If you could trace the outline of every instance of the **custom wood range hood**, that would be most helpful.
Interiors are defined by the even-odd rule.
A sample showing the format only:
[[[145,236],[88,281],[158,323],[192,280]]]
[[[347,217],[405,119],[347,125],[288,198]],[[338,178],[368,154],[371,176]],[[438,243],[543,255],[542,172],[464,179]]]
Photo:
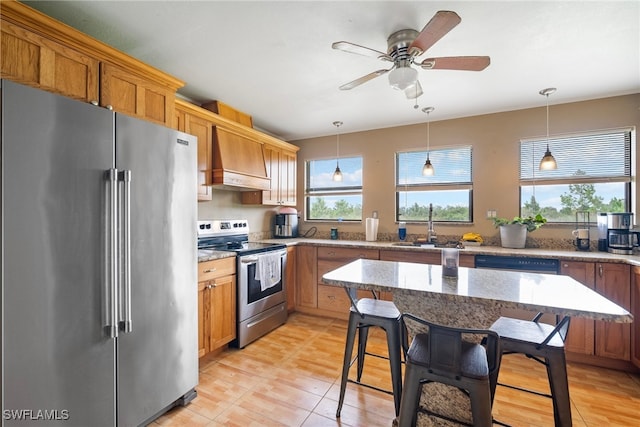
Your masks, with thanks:
[[[213,153],[212,188],[240,191],[269,190],[271,185],[270,179],[267,174],[263,148],[263,143],[220,126],[215,126],[213,134]]]

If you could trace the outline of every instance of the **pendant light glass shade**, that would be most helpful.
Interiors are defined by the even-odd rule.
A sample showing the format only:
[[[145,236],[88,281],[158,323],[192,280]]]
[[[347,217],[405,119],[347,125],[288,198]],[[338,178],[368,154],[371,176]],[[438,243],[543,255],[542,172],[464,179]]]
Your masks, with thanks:
[[[539,166],[539,170],[543,171],[548,170],[557,170],[557,163],[550,150],[549,145],[549,107],[548,98],[550,94],[554,93],[558,89],[554,88],[547,88],[539,91],[540,94],[546,97],[546,134],[547,146],[546,151],[541,161]]]
[[[344,123],[340,121],[336,121],[332,123],[338,130],[336,136],[336,168],[333,174],[332,179],[332,180],[336,182],[340,182],[343,180],[343,176],[339,166],[339,127]]]
[[[429,158],[430,144],[430,122],[428,118],[427,123],[427,158],[424,165],[422,169],[422,176],[432,176],[435,174],[435,170]],[[421,110],[427,114],[427,118],[431,112],[434,111],[434,107],[426,107]]]

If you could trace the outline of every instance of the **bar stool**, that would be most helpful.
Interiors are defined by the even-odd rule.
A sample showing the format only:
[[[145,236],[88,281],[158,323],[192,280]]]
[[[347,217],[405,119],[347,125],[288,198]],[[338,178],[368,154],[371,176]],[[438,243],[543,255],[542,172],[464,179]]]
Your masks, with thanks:
[[[406,334],[403,339],[406,366],[405,379],[398,422],[399,427],[416,426],[418,411],[455,423],[483,427],[492,426],[492,399],[500,364],[499,336],[494,332],[489,330],[448,327],[432,323],[405,312],[403,322],[410,320],[428,327],[428,333],[416,333],[409,348]],[[433,382],[449,385],[465,391],[469,398],[471,406],[472,425],[446,415],[419,408],[419,403],[422,392],[422,384]],[[486,347],[479,343],[485,341]]]
[[[551,394],[547,394],[507,384],[499,384],[507,387],[551,398],[553,403],[555,426],[572,426],[572,421],[564,347],[564,343],[569,325],[570,317],[565,317],[554,326],[540,322],[540,318],[543,313],[539,313],[530,321],[522,320],[505,317],[501,317],[489,328],[499,335],[503,355],[514,354],[522,354],[546,366],[547,373]]]
[[[399,412],[402,389],[401,347],[402,325],[401,314],[393,302],[378,299],[376,294],[372,291],[374,298],[363,298],[356,300],[353,289],[345,288],[351,302],[344,356],[339,400],[336,415],[339,419],[344,399],[347,382],[351,382],[393,395],[396,416]],[[392,391],[384,390],[361,382],[365,355],[387,358],[383,356],[367,352],[366,347],[369,328],[372,326],[377,326],[383,329],[386,333],[392,385]],[[352,380],[348,378],[350,368],[357,359],[357,380]],[[356,357],[351,358],[357,329],[358,333],[358,348]]]

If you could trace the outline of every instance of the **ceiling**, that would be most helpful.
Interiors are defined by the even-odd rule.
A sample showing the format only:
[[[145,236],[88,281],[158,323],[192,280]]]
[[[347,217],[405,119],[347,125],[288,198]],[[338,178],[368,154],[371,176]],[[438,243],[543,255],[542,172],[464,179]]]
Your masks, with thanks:
[[[288,141],[335,134],[334,120],[345,122],[339,132],[344,133],[425,122],[424,106],[436,107],[429,117],[431,121],[542,106],[546,99],[538,93],[542,88],[557,87],[558,91],[549,97],[549,105],[640,92],[640,1],[611,1],[411,1],[125,1],[24,1],[29,5],[147,63],[188,82],[178,93],[195,102],[218,100],[253,116],[254,126]],[[386,74],[346,92],[337,87],[375,70],[389,67],[388,62],[331,49],[332,42],[343,40],[384,52],[387,48],[386,39],[392,32],[409,27],[420,31],[438,10],[454,10],[463,21],[418,58],[483,54],[491,57],[491,66],[480,72],[419,69],[419,79],[425,93],[417,99],[420,108],[414,108],[415,102],[389,86]]]

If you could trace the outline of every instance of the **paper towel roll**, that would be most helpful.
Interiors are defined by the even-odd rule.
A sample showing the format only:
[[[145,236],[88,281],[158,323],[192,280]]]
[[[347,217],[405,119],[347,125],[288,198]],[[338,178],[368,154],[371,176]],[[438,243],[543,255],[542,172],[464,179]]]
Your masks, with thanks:
[[[377,239],[378,225],[378,218],[366,218],[366,240],[369,241],[376,241]]]

